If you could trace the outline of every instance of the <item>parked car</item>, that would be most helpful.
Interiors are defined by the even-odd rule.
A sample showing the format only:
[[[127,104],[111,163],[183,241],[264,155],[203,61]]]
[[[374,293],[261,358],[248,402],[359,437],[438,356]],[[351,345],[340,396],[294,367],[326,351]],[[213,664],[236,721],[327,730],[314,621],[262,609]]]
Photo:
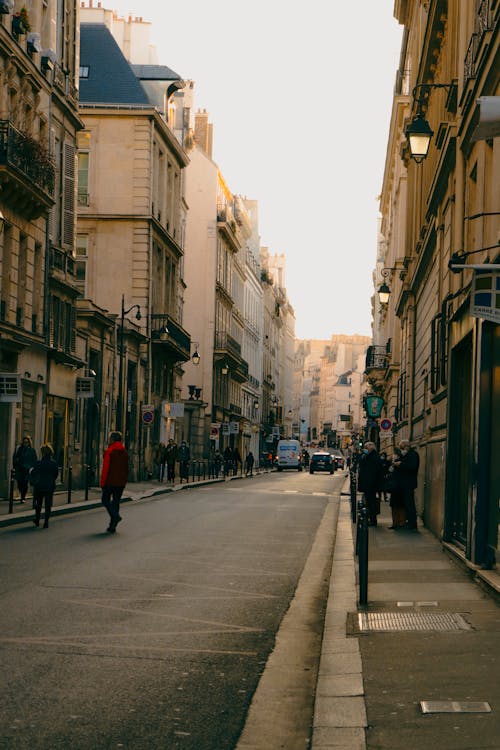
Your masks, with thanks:
[[[310,459],[309,470],[310,474],[312,474],[316,471],[326,471],[333,475],[336,467],[335,462],[331,454],[326,451],[318,451],[313,453]]]
[[[339,469],[343,470],[345,467],[345,458],[341,451],[335,449],[331,451],[332,455],[336,464],[336,468]]]

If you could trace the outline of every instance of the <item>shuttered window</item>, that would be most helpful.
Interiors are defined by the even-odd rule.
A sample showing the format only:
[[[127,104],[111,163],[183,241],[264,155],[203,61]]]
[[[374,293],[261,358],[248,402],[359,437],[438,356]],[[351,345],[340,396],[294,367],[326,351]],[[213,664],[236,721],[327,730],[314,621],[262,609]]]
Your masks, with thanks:
[[[75,221],[75,149],[74,144],[64,143],[63,184],[63,212],[62,235],[62,245],[73,248]]]

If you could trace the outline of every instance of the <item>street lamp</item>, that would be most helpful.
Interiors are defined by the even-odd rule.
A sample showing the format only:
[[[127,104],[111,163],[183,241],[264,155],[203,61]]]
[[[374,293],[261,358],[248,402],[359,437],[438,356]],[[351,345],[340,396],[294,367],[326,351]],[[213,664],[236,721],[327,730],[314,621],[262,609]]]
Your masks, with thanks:
[[[135,316],[136,320],[141,320],[140,304],[134,304],[126,310],[124,306],[124,295],[122,295],[121,308],[120,341],[119,369],[118,400],[116,418],[116,424],[117,430],[122,431],[123,423],[123,376],[124,354],[124,320],[126,315],[136,308],[137,311]]]
[[[383,282],[378,290],[378,294],[380,303],[384,305],[388,303],[390,294],[391,292],[390,288],[384,280]],[[394,271],[398,270],[402,270],[395,267],[384,267],[381,271],[381,276],[385,279]]]
[[[427,102],[430,90],[436,88],[443,88],[447,90],[449,99],[456,85],[454,82],[445,84],[417,84],[414,88],[412,94],[413,98],[417,105],[417,109],[416,114],[411,123],[408,124],[405,130],[405,134],[407,138],[410,155],[416,163],[420,163],[426,158],[433,132],[423,113],[423,107]]]
[[[429,124],[421,112],[418,112],[410,124],[406,127],[405,132],[408,142],[410,154],[416,163],[420,163],[426,158],[433,132]]]
[[[191,357],[192,363],[196,366],[198,366],[200,362],[201,358],[199,353],[198,352],[199,343],[197,342],[192,341],[191,343],[195,350]]]
[[[226,362],[224,362],[221,367],[221,371],[222,375],[226,376],[228,374],[229,370],[229,368]]]

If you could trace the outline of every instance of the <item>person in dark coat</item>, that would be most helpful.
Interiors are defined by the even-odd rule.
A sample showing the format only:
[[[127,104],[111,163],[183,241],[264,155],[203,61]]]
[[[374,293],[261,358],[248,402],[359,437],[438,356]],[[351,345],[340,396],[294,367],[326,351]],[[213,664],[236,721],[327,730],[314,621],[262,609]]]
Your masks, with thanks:
[[[233,467],[233,474],[236,475],[240,466],[242,462],[240,453],[237,447],[235,447],[232,453]]]
[[[402,440],[399,445],[401,453],[401,457],[399,461],[394,462],[394,466],[397,468],[401,487],[406,514],[406,528],[413,531],[417,531],[417,519],[414,492],[417,486],[417,478],[420,460],[418,454],[410,445],[409,440]]]
[[[388,483],[388,473],[391,466],[391,461],[387,457],[387,452],[380,452],[380,461],[382,465],[383,472],[384,478],[383,486],[380,494],[384,501],[387,502],[387,497],[388,491],[387,487]]]
[[[231,448],[228,444],[225,449],[223,454],[224,462],[224,475],[227,476],[232,468],[233,457],[233,453]]]
[[[177,458],[177,452],[178,454],[177,446],[172,438],[170,438],[166,447],[165,452],[165,457],[167,469],[167,481],[174,483],[175,479],[175,466]]]
[[[56,462],[53,457],[54,453],[52,446],[48,443],[41,446],[41,459],[35,463],[30,474],[30,481],[33,486],[33,492],[35,515],[33,522],[38,527],[40,523],[42,504],[45,503],[45,515],[43,528],[48,528],[57,476],[58,476],[58,467]]]
[[[213,458],[213,464],[214,476],[218,478],[221,469],[222,463],[222,456],[218,448],[214,451]]]
[[[121,432],[115,431],[110,434],[108,448],[105,450],[100,482],[102,490],[101,501],[108,511],[110,518],[110,523],[107,529],[108,533],[115,533],[117,525],[122,519],[119,513],[120,505],[120,501],[126,484],[128,480],[129,466],[129,457],[125,447],[122,442],[122,436]]]
[[[377,498],[377,494],[381,489],[383,485],[383,469],[374,443],[368,440],[364,445],[363,455],[359,462],[358,475],[358,487],[359,491],[364,493],[368,516],[368,524],[372,526],[377,526],[377,511],[378,507]]]
[[[159,482],[163,482],[165,473],[166,459],[166,447],[164,443],[160,441],[158,449],[158,478]]]
[[[249,476],[253,476],[254,457],[252,451],[248,451],[245,462],[246,464],[246,476],[251,475]]]
[[[22,440],[21,444],[17,448],[13,457],[13,465],[15,477],[20,495],[20,502],[25,503],[29,482],[29,476],[31,471],[37,460],[36,452],[32,446],[31,438],[26,434]]]
[[[402,455],[400,449],[396,448],[391,466],[389,468],[386,479],[386,485],[390,495],[390,503],[392,518],[392,524],[389,528],[395,530],[404,529],[406,521],[406,514],[402,488],[400,478],[399,465]]]
[[[183,479],[187,479],[185,480],[188,481],[188,477],[190,456],[190,451],[189,447],[186,442],[187,441],[182,441],[178,453],[180,478],[181,484]]]

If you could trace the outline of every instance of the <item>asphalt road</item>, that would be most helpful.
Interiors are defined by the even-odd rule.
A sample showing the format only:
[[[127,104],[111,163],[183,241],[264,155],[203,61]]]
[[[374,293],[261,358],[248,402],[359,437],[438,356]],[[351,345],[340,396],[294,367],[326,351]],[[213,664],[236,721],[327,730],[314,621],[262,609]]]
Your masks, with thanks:
[[[104,750],[121,747],[136,750],[223,750],[236,748],[255,691],[275,643],[276,634],[291,602],[333,494],[339,492],[344,477],[288,472],[246,480],[205,486],[123,506],[123,520],[114,536],[106,534],[105,511],[97,510],[53,519],[47,531],[28,524],[0,530],[0,641],[1,659],[0,748],[11,750]],[[308,634],[297,654],[297,669],[303,670],[307,689],[295,719],[302,735],[296,745],[306,748],[328,577],[329,549],[327,544],[311,578],[314,591],[307,612],[301,613]]]

